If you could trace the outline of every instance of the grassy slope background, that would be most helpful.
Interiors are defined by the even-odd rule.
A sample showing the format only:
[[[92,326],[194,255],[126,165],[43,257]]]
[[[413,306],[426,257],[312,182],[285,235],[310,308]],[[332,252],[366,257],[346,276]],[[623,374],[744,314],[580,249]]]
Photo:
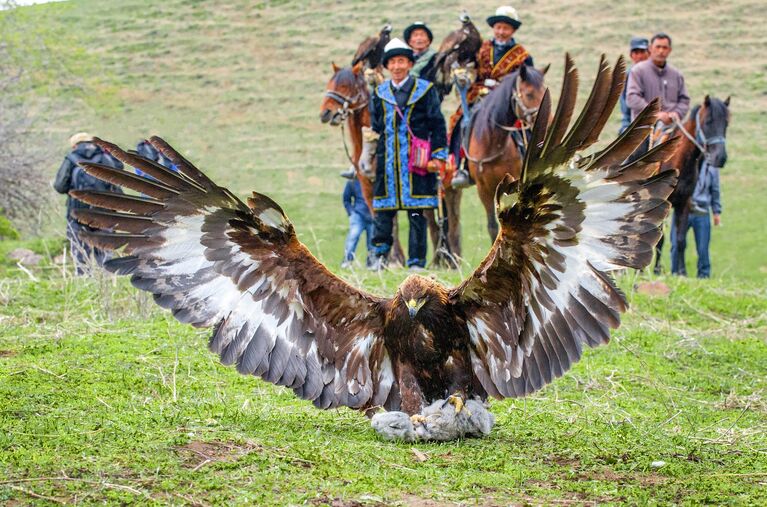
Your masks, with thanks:
[[[763,3],[740,0],[724,4],[647,2],[641,7],[592,2],[523,2],[516,5],[526,22],[519,36],[540,64],[552,62],[549,81],[558,92],[564,50],[572,52],[581,69],[582,94],[587,93],[600,52],[616,58],[631,35],[663,29],[674,35],[673,62],[685,72],[694,102],[707,93],[732,97],[733,120],[728,138],[730,161],[722,174],[725,226],[715,231],[712,250],[715,281],[667,280],[673,291],[666,299],[633,294],[634,274],[620,280],[634,307],[610,346],[590,352],[568,375],[532,398],[494,403],[499,424],[489,441],[417,446],[429,459],[420,463],[409,447],[375,440],[365,419],[347,410],[321,414],[288,393],[220,366],[205,349],[206,336],[170,320],[119,280],[70,280],[53,267],[40,268],[33,283],[11,264],[2,265],[0,332],[0,473],[0,499],[15,501],[124,501],[192,503],[323,503],[337,497],[348,503],[550,502],[621,501],[757,502],[764,494],[767,444],[765,256],[763,204],[767,181],[763,171],[767,77],[763,57],[767,40],[758,21],[767,19]],[[82,1],[23,8],[4,20],[4,38],[26,62],[33,88],[24,98],[38,115],[39,139],[60,139],[62,157],[71,132],[85,129],[128,146],[154,132],[164,136],[221,183],[242,195],[254,189],[274,197],[288,213],[304,242],[326,264],[337,266],[346,229],[337,170],[345,166],[339,131],[320,124],[316,113],[332,61],[347,63],[358,41],[389,20],[399,30],[414,18],[429,21],[438,39],[457,25],[458,2],[229,2],[225,5],[188,1]],[[487,250],[483,214],[472,191],[464,198],[465,273]],[[347,277],[371,290],[391,294],[405,274],[397,272],[378,277],[360,271]],[[56,235],[25,243],[52,257],[61,247]],[[483,0],[470,6],[478,24],[496,5]],[[35,58],[28,48],[46,46],[48,59]],[[436,273],[445,283],[456,283],[461,274]],[[649,465],[658,459],[668,463],[657,470]],[[0,248],[4,253],[17,244],[7,241]],[[52,177],[59,159],[49,162]]]

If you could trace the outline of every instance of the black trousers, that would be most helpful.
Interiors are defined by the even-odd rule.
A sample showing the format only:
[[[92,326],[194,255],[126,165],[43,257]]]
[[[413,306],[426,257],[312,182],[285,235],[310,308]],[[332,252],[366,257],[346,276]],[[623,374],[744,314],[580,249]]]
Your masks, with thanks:
[[[408,254],[407,267],[414,266],[425,267],[427,250],[427,225],[422,209],[402,210],[407,213],[410,227],[408,246]],[[387,257],[393,243],[393,222],[398,210],[386,210],[384,211],[376,211],[374,222],[374,233],[373,242],[375,255],[381,257]]]

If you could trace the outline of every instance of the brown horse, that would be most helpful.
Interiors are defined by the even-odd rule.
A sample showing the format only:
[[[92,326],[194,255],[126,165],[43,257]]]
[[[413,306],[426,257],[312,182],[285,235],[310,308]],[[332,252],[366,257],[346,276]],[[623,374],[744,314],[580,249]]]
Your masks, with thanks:
[[[351,163],[355,166],[357,178],[360,182],[364,197],[368,205],[372,211],[373,188],[371,182],[359,169],[359,162],[363,145],[362,128],[370,125],[370,118],[368,106],[370,99],[368,88],[362,71],[363,63],[359,62],[354,67],[340,68],[333,63],[332,65],[334,74],[328,83],[325,95],[321,104],[320,120],[324,123],[328,123],[332,126],[339,126],[346,122],[352,147],[351,153],[347,152]],[[344,144],[346,150],[346,138]]]
[[[504,78],[499,85],[484,98],[471,114],[471,121],[464,136],[464,152],[468,161],[469,172],[476,184],[479,197],[485,209],[487,217],[487,227],[492,243],[498,234],[498,224],[496,218],[494,197],[497,186],[506,174],[511,174],[515,179],[519,177],[528,135],[537,115],[537,111],[545,93],[544,75],[548,67],[541,71],[524,65],[516,71]]]
[[[341,68],[332,63],[334,74],[328,82],[320,109],[320,120],[332,126],[339,126],[346,122],[352,147],[351,153],[347,152],[351,162],[355,166],[357,178],[360,182],[364,197],[371,211],[373,210],[373,187],[371,182],[360,169],[359,164],[363,149],[363,127],[370,127],[371,123],[368,105],[370,101],[370,94],[363,70],[363,61],[351,67]],[[424,212],[433,246],[437,250],[439,241],[439,229],[433,208]],[[398,239],[398,229],[395,217],[394,236],[394,242],[390,256],[390,262],[404,264],[405,258],[404,251]],[[346,140],[344,136],[344,146],[346,150]]]
[[[672,260],[672,266],[676,266],[676,274],[686,275],[684,256],[688,220],[691,207],[691,198],[697,183],[699,170],[704,162],[721,169],[727,161],[726,142],[726,132],[730,118],[729,106],[730,100],[729,96],[724,101],[707,95],[702,104],[695,106],[678,134],[681,138],[673,155],[662,166],[661,171],[670,168],[676,168],[678,172],[678,180],[676,186],[668,199],[674,209],[673,220],[675,235],[670,237],[675,246],[672,250],[677,258]],[[661,273],[661,256],[664,240],[662,236],[656,247],[656,259],[654,269],[655,274]]]

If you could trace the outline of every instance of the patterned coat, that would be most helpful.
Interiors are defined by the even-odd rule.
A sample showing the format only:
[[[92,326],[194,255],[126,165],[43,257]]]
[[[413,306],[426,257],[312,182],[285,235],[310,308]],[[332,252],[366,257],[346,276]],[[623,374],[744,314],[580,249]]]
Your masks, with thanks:
[[[437,176],[434,172],[425,175],[411,174],[408,168],[409,148],[410,138],[407,127],[395,109],[396,101],[390,80],[386,80],[376,90],[371,102],[371,119],[372,129],[380,135],[376,152],[377,160],[375,189],[373,207],[377,210],[416,209],[437,207]],[[445,121],[440,109],[440,100],[437,92],[428,81],[412,78],[415,82],[409,98],[402,112],[415,136],[424,139],[430,139],[433,159],[443,160],[447,159]]]

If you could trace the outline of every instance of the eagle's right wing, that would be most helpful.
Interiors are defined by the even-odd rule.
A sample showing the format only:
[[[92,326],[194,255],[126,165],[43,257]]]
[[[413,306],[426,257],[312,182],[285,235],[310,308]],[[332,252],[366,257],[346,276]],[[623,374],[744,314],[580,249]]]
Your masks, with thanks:
[[[159,305],[172,311],[177,320],[199,327],[215,327],[209,345],[225,364],[235,364],[240,373],[257,375],[270,382],[291,388],[299,397],[313,401],[320,409],[343,405],[362,409],[379,405],[397,407],[398,393],[391,362],[382,338],[385,301],[352,287],[328,271],[296,237],[293,227],[278,205],[269,198],[255,192],[246,205],[225,188],[219,187],[160,138],[153,137],[150,142],[179,168],[178,173],[100,140],[94,142],[124,162],[144,171],[151,179],[97,164],[83,164],[87,172],[99,179],[143,193],[144,197],[89,191],[71,191],[72,196],[97,208],[76,210],[77,221],[96,230],[81,233],[82,238],[96,247],[112,250],[122,249],[125,256],[108,261],[104,267],[119,274],[130,275],[134,287],[151,292]]]

